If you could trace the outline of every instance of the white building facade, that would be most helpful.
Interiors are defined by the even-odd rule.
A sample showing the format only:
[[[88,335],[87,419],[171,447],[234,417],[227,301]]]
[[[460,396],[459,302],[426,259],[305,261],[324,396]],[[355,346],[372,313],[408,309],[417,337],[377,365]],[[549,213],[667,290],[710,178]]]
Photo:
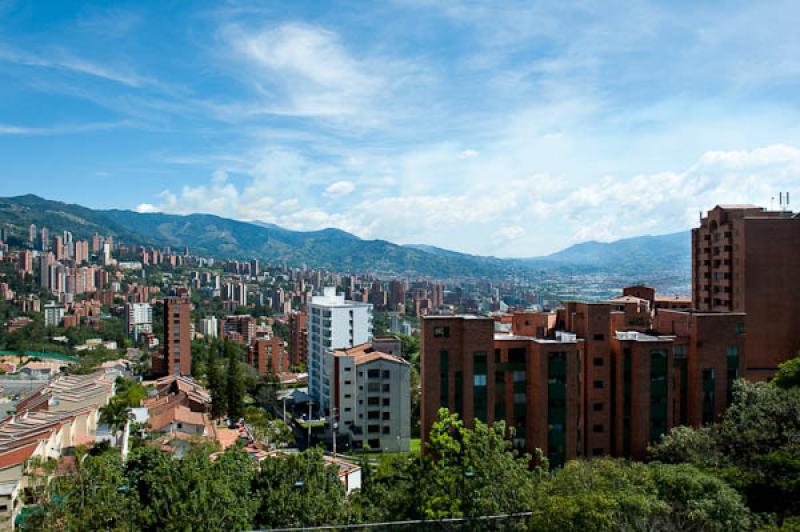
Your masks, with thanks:
[[[354,346],[370,342],[372,338],[372,305],[358,302],[346,301],[343,295],[337,295],[335,287],[324,287],[322,296],[312,296],[309,308],[308,338],[309,348],[308,362],[309,386],[309,395],[318,402],[323,412],[327,413],[330,408],[331,385],[328,371],[326,369],[326,355],[337,349],[347,349]]]
[[[126,320],[128,335],[138,342],[139,338],[142,334],[148,334],[152,333],[152,306],[148,303],[128,303],[126,306]]]

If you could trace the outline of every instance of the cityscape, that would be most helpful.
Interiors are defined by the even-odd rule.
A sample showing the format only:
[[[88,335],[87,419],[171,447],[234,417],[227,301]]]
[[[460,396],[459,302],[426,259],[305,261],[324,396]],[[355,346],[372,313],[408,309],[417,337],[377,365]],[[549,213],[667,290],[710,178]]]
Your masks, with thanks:
[[[0,0],[0,67],[8,109],[0,108],[0,153],[6,163],[0,193],[0,530],[128,530],[510,530],[790,531],[800,529],[800,219],[790,200],[800,182],[800,138],[796,138],[796,6],[776,3],[767,15],[744,6],[605,6],[589,3],[392,2],[358,7],[337,2],[232,2],[160,6],[146,2],[109,7],[90,0],[62,6]]]

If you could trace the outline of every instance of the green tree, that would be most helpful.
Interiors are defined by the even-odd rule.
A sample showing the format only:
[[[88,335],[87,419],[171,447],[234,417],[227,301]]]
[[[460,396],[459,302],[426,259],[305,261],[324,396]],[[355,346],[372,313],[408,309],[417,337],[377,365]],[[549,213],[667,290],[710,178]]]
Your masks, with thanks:
[[[225,375],[219,357],[219,343],[215,340],[212,344],[209,351],[208,372],[208,386],[212,401],[212,407],[211,414],[214,419],[220,419],[227,412],[227,401],[225,379]]]
[[[427,519],[438,519],[452,517],[508,514],[530,510],[537,478],[541,477],[546,469],[546,460],[539,454],[534,461],[529,455],[518,455],[507,436],[504,422],[496,423],[490,427],[476,420],[474,429],[466,428],[456,414],[449,413],[446,409],[441,409],[437,420],[433,425],[426,448],[427,452],[422,458],[420,482],[417,488],[421,506],[421,515]],[[533,461],[537,466],[531,471],[530,466]]]
[[[744,531],[752,529],[753,523],[752,517],[740,494],[722,480],[693,466],[685,464],[681,465],[653,464],[649,468],[655,481],[659,498],[671,506],[663,518],[664,529],[691,531]]]
[[[100,423],[107,425],[113,432],[115,438],[118,442],[119,434],[125,427],[129,420],[130,412],[130,408],[125,400],[117,397],[113,397],[108,404],[100,409]]]
[[[237,421],[242,417],[244,405],[245,386],[240,357],[237,350],[230,341],[226,340],[224,346],[227,362],[227,374],[225,391],[227,410],[228,415],[231,421]]]
[[[778,370],[772,381],[776,385],[785,389],[796,387],[800,387],[800,357],[797,357],[779,364]]]
[[[316,448],[302,452],[266,460],[261,463],[261,470],[254,480],[253,495],[259,503],[254,523],[255,527],[266,528],[315,526],[340,524],[347,520],[348,509],[345,503],[345,489],[339,478],[336,468],[327,466],[323,460],[321,451]]]
[[[663,517],[669,509],[668,504],[659,499],[656,483],[646,465],[636,463],[628,464],[608,457],[589,461],[570,461],[559,471],[555,473],[540,486],[532,506],[535,510],[531,525],[531,530],[560,531],[581,531],[649,530],[653,521]]]

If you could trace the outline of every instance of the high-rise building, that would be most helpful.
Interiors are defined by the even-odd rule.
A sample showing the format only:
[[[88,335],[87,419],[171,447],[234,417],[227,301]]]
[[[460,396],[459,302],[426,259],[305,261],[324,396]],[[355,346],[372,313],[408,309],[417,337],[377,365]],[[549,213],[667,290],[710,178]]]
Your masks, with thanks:
[[[309,307],[309,394],[320,403],[322,410],[327,412],[331,405],[329,401],[331,385],[326,368],[326,354],[338,349],[345,349],[370,342],[372,335],[372,305],[345,300],[344,295],[337,295],[335,287],[325,287],[322,295],[312,297]]]
[[[64,305],[58,304],[54,302],[51,302],[44,306],[44,323],[45,327],[56,327],[60,325],[64,317],[65,311]]]
[[[199,323],[200,332],[204,337],[209,338],[216,338],[219,333],[219,321],[215,316],[211,316],[206,318],[201,319]]]
[[[137,343],[142,334],[152,334],[152,306],[148,303],[126,303],[125,308],[127,334]]]
[[[34,224],[30,224],[29,228],[28,237],[28,242],[30,246],[34,247],[37,241],[37,226]]]
[[[41,233],[39,249],[43,251],[48,251],[50,247],[50,241],[49,230],[46,226],[41,229]]]
[[[702,218],[699,227],[692,230],[693,268],[693,298],[696,309],[703,312],[729,312],[744,313],[744,328],[746,360],[746,376],[751,379],[762,380],[769,378],[776,370],[779,363],[795,356],[800,349],[800,329],[796,318],[800,315],[800,239],[800,215],[783,210],[771,211],[752,205],[718,205]]]
[[[164,299],[164,334],[163,351],[161,358],[154,355],[152,370],[156,375],[191,375],[191,304],[188,299],[180,297],[169,297]]]
[[[289,360],[291,365],[294,366],[307,363],[308,355],[308,317],[306,312],[291,312],[288,316],[289,340]]]

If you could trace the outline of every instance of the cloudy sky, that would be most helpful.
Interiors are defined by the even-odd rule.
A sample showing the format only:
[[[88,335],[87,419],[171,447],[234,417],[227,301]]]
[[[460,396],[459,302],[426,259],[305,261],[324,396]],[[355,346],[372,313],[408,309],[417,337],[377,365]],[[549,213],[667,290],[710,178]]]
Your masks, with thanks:
[[[0,1],[0,196],[28,193],[86,205],[179,213],[205,212],[246,220],[263,220],[301,231],[335,226],[364,237],[435,245],[473,253],[533,257],[577,242],[672,232],[692,227],[699,213],[719,203],[752,202],[767,206],[780,190],[800,191],[800,6],[795,0],[767,2],[503,1],[398,0],[381,2],[265,1],[179,1],[94,3]]]

